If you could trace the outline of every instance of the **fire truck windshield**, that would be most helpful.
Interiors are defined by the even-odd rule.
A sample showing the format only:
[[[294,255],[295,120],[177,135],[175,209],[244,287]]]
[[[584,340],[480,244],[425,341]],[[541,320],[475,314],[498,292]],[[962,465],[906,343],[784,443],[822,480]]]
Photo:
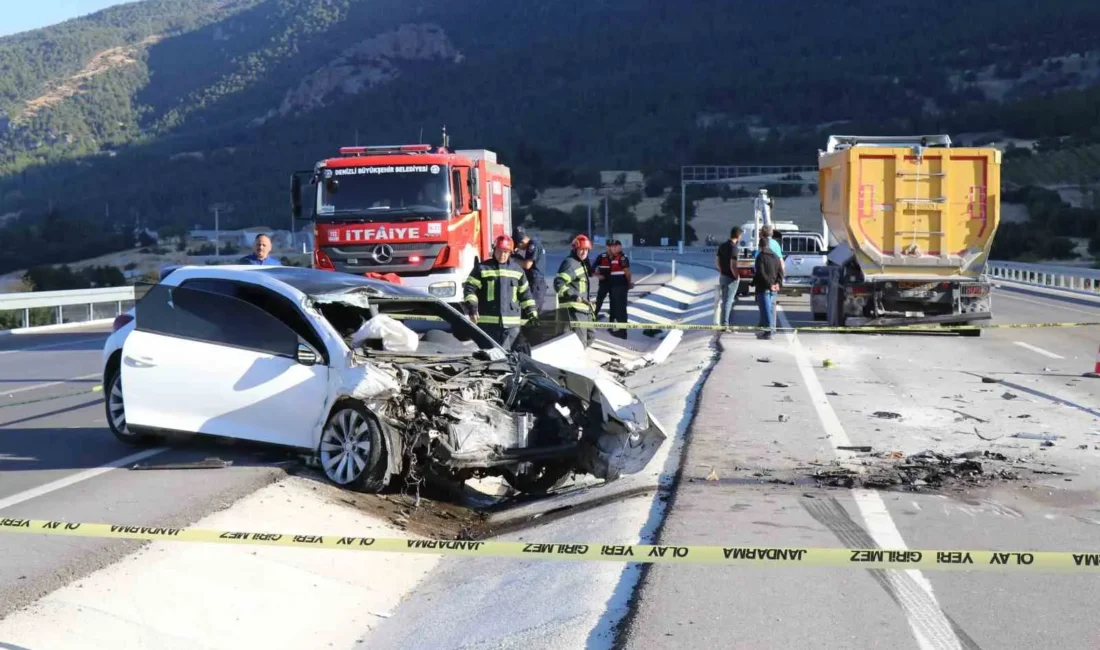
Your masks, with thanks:
[[[448,183],[449,171],[445,166],[431,165],[394,166],[354,167],[325,170],[318,193],[317,218],[321,220],[331,219],[383,217],[388,220],[431,220],[446,219],[451,208]]]

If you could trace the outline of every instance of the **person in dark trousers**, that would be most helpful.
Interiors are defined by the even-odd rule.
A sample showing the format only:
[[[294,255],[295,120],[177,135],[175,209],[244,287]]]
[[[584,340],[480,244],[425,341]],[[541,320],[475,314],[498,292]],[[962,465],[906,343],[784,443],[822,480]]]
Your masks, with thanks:
[[[574,322],[591,322],[593,318],[593,310],[590,297],[590,271],[587,261],[592,246],[588,237],[582,234],[574,238],[570,255],[563,260],[554,279],[554,288],[558,303],[557,322],[569,332],[575,328],[567,323]],[[581,332],[577,333],[583,345],[587,348],[594,339],[594,330],[589,327],[580,327]]]
[[[599,282],[594,313],[594,317],[599,320],[603,304],[610,291],[610,284],[608,280],[610,275],[611,239],[607,243],[605,251],[596,257],[594,263],[589,260],[590,264],[590,274],[598,278]]]
[[[281,266],[280,262],[269,255],[272,248],[272,243],[270,237],[265,234],[259,234],[254,238],[253,253],[243,257],[237,262],[240,264],[263,265],[268,265]]]
[[[543,269],[543,262],[545,255],[545,250],[539,241],[532,238],[521,226],[514,229],[513,237],[516,247],[512,257],[524,271],[531,289],[532,296],[535,301],[537,311],[542,311],[545,307],[546,284]]]
[[[612,239],[609,243],[610,252],[608,260],[608,267],[606,280],[601,276],[601,292],[605,282],[609,285],[610,308],[610,322],[616,322],[627,323],[627,312],[628,292],[634,285],[632,281],[629,257],[623,253],[621,241]],[[609,334],[623,339],[627,338],[627,330],[611,330]]]
[[[731,323],[730,317],[736,301],[737,292],[740,282],[737,272],[736,267],[742,230],[741,226],[735,226],[731,229],[729,239],[721,244],[718,248],[716,256],[716,266],[720,274],[720,304],[719,325],[725,326]]]
[[[537,320],[537,313],[525,272],[516,262],[510,259],[514,246],[513,239],[503,234],[496,239],[492,259],[476,265],[464,284],[464,303],[467,315],[479,325],[482,329],[507,350],[512,350],[520,334],[524,319]]]
[[[783,267],[781,259],[768,244],[768,239],[767,235],[762,235],[759,242],[759,251],[754,262],[754,271],[753,284],[760,316],[759,323],[761,330],[757,338],[766,339],[771,339],[775,331],[775,297],[783,280]]]

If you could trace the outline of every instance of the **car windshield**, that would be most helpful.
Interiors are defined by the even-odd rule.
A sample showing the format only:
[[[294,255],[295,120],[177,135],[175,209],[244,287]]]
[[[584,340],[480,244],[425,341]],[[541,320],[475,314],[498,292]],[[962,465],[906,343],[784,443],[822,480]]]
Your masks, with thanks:
[[[444,357],[456,356],[467,357],[480,350],[502,350],[499,345],[457,311],[442,302],[411,298],[382,298],[373,296],[369,298],[370,309],[363,308],[351,300],[319,303],[318,307],[322,314],[351,347],[357,347],[370,355],[399,354],[403,356]],[[415,350],[390,352],[381,338],[368,338],[362,345],[353,346],[352,341],[368,321],[376,315],[388,316],[415,333],[417,340]]]
[[[318,197],[317,214],[319,219],[351,216],[369,218],[376,216],[391,220],[395,218],[407,220],[430,220],[445,219],[449,213],[450,205],[447,168],[439,165],[406,165],[402,166],[377,166],[341,168],[324,171],[333,174],[321,182]]]

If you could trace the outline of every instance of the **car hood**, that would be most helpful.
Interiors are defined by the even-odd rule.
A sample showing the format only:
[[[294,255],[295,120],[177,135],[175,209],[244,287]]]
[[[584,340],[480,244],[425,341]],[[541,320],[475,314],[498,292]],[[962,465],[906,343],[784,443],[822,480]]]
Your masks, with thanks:
[[[585,350],[576,334],[570,332],[532,348],[530,356],[533,362],[565,388],[583,399],[601,405],[603,428],[594,445],[588,446],[581,460],[585,470],[599,478],[613,480],[624,474],[638,473],[645,468],[668,437],[664,428],[640,399],[603,369],[584,364]]]

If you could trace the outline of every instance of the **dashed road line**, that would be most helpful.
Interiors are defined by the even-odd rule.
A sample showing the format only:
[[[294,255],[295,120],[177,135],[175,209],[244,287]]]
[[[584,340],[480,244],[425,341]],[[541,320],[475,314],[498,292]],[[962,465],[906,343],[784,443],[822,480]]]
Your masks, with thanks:
[[[898,604],[903,611],[919,646],[924,650],[959,650],[962,646],[951,624],[943,612],[933,592],[931,584],[919,569],[902,572],[888,571],[887,578],[896,589],[904,586],[899,582],[903,574],[919,587],[909,598],[899,599]],[[796,332],[786,332],[786,337],[813,406],[839,459],[851,456],[836,447],[851,446],[850,440],[812,368],[808,355],[801,345]],[[880,547],[897,550],[908,549],[879,494],[870,490],[852,490],[853,498],[870,535]],[[776,315],[785,329],[791,327],[780,305],[776,306]]]
[[[94,373],[65,380],[56,381],[26,386],[10,390],[4,390],[0,389],[0,394],[7,396],[16,394],[65,384],[71,382],[101,377],[100,373]]]
[[[1033,345],[1020,341],[1015,341],[1014,344],[1052,359],[1064,359],[1065,357],[1054,353]]]
[[[141,451],[94,468],[73,474],[49,483],[6,497],[0,499],[0,510],[19,504],[95,477],[113,470],[167,451],[168,447],[159,447]]]

